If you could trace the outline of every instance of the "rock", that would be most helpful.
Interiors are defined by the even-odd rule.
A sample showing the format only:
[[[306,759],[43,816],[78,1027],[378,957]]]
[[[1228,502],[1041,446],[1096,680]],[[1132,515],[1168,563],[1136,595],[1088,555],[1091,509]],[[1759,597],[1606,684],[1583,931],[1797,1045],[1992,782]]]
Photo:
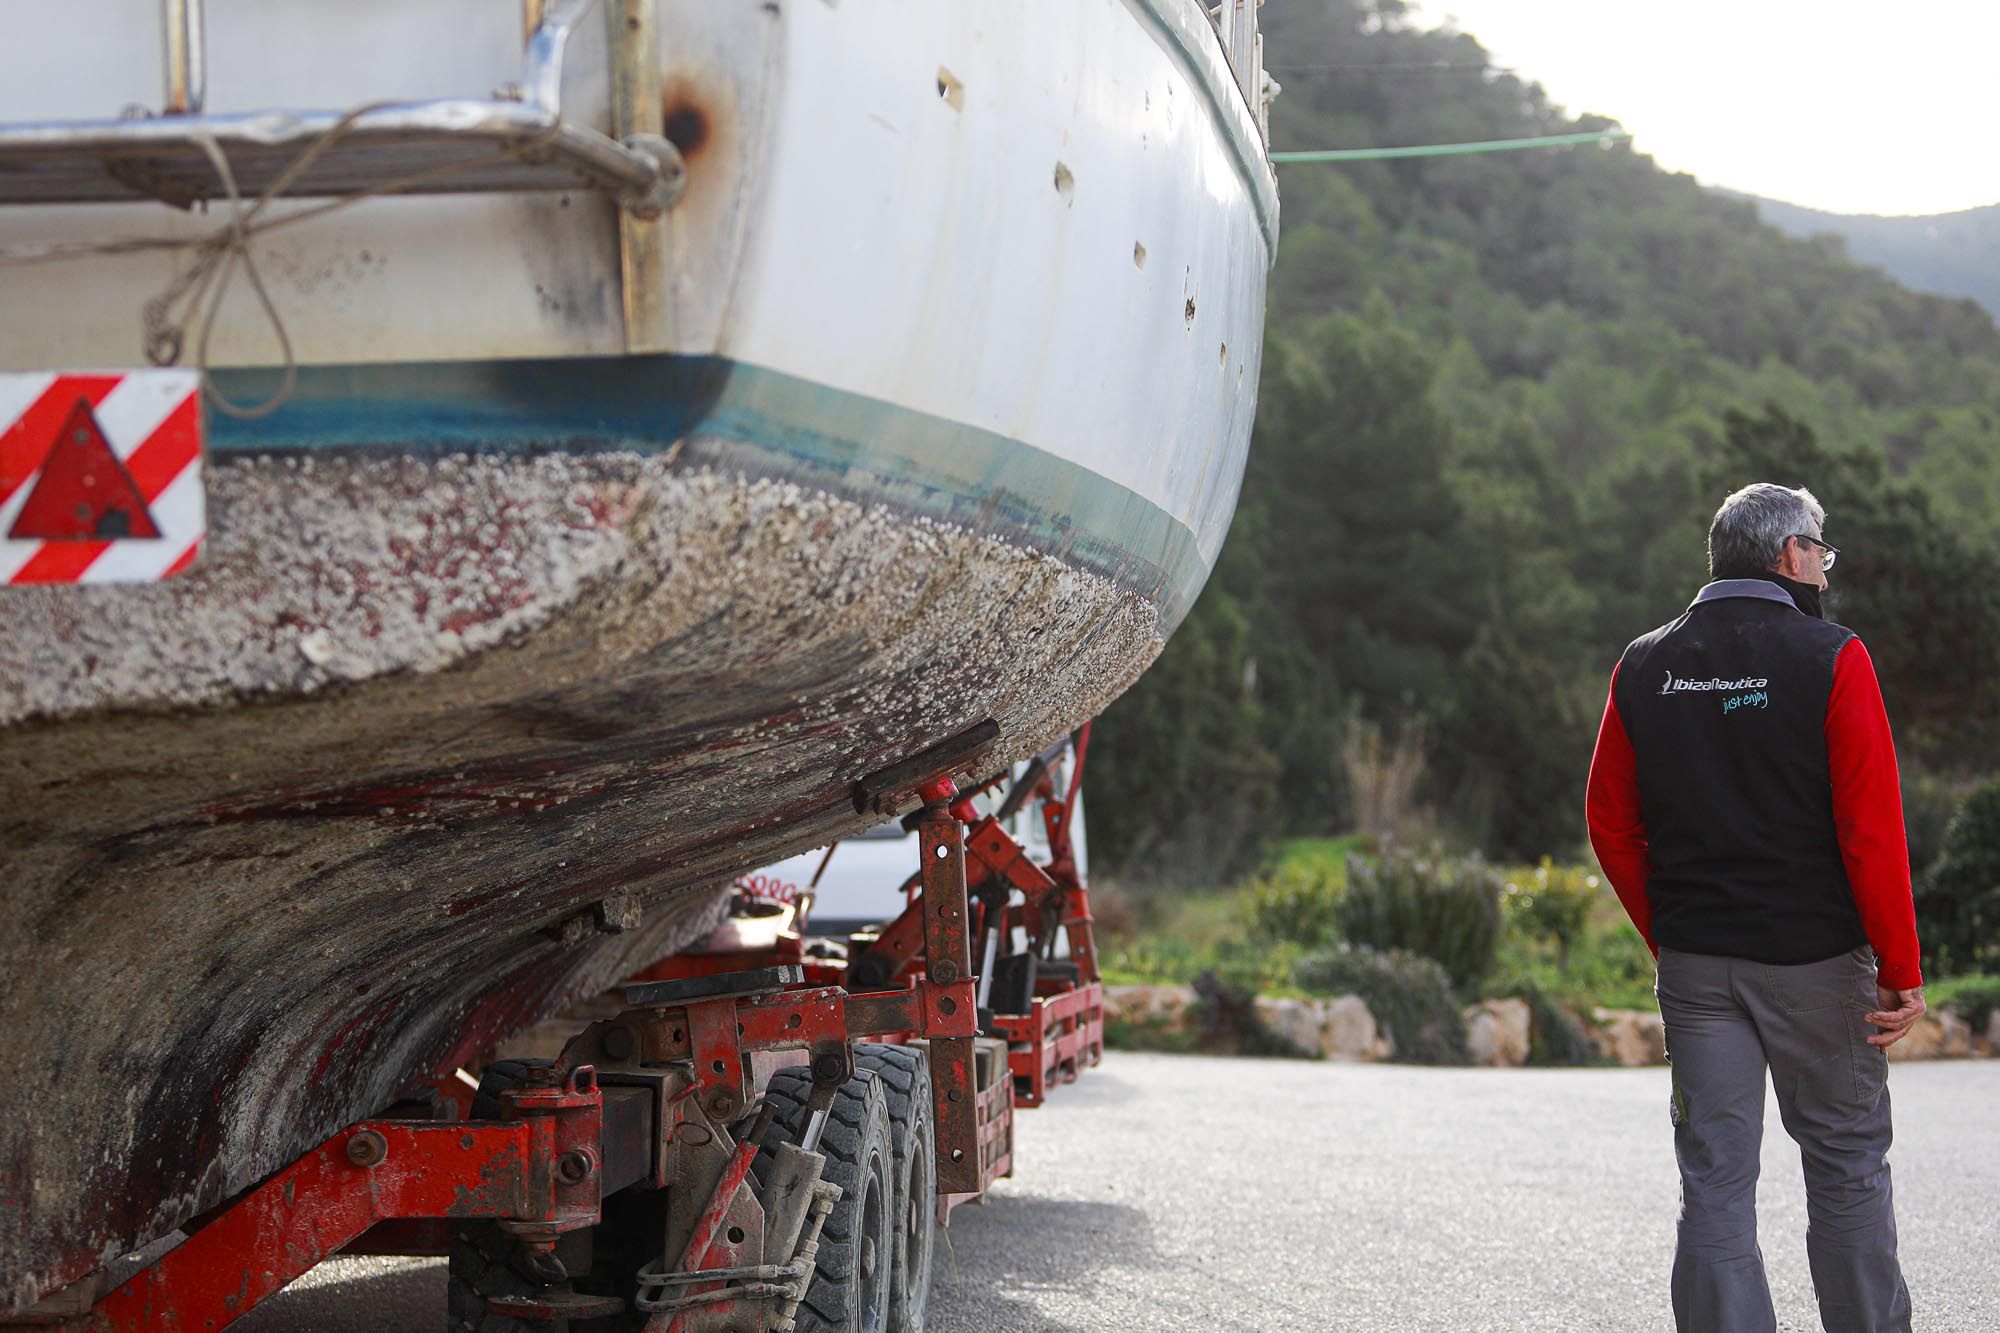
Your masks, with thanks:
[[[1662,1065],[1667,1062],[1663,1021],[1657,1013],[1645,1011],[1617,1010],[1599,1007],[1593,1010],[1590,1035],[1607,1059],[1627,1067]]]
[[[1927,1015],[1917,1021],[1901,1039],[1887,1049],[1887,1056],[1892,1061],[1898,1062],[1926,1060],[1936,1058],[1938,1049],[1942,1044],[1942,1028],[1933,1015]]]
[[[1302,999],[1259,997],[1255,1000],[1256,1015],[1267,1031],[1315,1058],[1334,1060],[1380,1060],[1388,1058],[1392,1048],[1381,1036],[1371,1012],[1359,996],[1349,995],[1326,999]]]
[[[1392,1054],[1392,1046],[1382,1035],[1374,1018],[1363,999],[1356,995],[1346,995],[1322,1002],[1325,1012],[1323,1027],[1326,1059],[1385,1060]]]
[[[1986,1024],[1983,1030],[1976,1028],[1971,1028],[1970,1054],[1975,1057],[1987,1058],[2000,1057],[2000,1007],[1995,1007],[1987,1016]]]
[[[1308,1000],[1259,996],[1253,1001],[1257,1019],[1267,1032],[1314,1058],[1322,1058],[1325,1054],[1320,1013],[1316,1004]]]
[[[1252,1001],[1256,1021],[1268,1032],[1313,1058],[1336,1060],[1380,1060],[1389,1058],[1393,1048],[1380,1032],[1363,999],[1350,995],[1324,999],[1257,997]],[[1178,985],[1135,985],[1106,987],[1104,1017],[1156,1031],[1190,1032],[1195,1028],[1191,1011],[1199,997],[1194,987]]]
[[[1105,1018],[1142,1023],[1148,1022],[1177,1027],[1184,1022],[1188,1010],[1197,1000],[1196,994],[1192,987],[1184,985],[1130,985],[1106,987],[1104,1003]]]
[[[1934,1059],[1967,1058],[1973,1054],[1972,1031],[1969,1023],[1952,1012],[1932,1012],[1919,1019],[1903,1038],[1887,1049],[1889,1060],[1901,1062]]]
[[[1531,1050],[1532,1012],[1526,999],[1485,999],[1464,1010],[1467,1048],[1471,1064],[1498,1067],[1519,1067],[1526,1064]]]
[[[1945,1032],[1942,1054],[1944,1058],[1970,1058],[1974,1053],[1974,1035],[1970,1024],[1955,1013],[1948,1012],[1940,1016]]]

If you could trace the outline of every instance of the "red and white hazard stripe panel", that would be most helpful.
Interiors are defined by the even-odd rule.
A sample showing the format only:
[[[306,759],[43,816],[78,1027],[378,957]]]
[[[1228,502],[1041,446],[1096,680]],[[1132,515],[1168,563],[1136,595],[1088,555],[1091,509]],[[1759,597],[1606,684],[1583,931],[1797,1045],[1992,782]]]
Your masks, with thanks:
[[[202,469],[203,439],[199,372],[182,368],[101,373],[0,373],[0,584],[154,582],[178,573],[194,562],[206,531]]]

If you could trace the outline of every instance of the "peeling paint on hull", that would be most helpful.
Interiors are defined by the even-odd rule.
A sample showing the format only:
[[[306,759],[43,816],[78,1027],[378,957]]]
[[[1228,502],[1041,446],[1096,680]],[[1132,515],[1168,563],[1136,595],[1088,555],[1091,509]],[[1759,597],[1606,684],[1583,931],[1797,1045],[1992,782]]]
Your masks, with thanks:
[[[1156,596],[972,527],[703,462],[722,453],[697,438],[682,452],[404,458],[221,459],[213,465],[214,546],[194,574],[152,589],[45,589],[0,602],[0,965],[0,1028],[18,1059],[0,1097],[0,1307],[20,1305],[215,1205],[438,1070],[697,936],[712,922],[730,875],[857,829],[848,793],[855,778],[992,715],[1010,755],[1028,752],[1101,709],[1149,664],[1164,639]],[[638,929],[607,934],[592,909],[612,892],[635,894],[645,909]]]

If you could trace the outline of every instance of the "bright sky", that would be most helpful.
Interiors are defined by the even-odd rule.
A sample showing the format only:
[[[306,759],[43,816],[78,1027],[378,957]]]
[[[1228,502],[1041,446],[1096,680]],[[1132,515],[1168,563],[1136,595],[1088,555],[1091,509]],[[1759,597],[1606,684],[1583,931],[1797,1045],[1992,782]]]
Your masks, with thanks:
[[[1587,111],[1613,117],[1635,136],[1634,147],[1670,170],[1690,172],[1703,182],[1837,213],[1936,213],[2000,202],[2000,154],[1987,140],[1995,121],[1995,55],[2000,52],[2000,4],[1990,0],[1613,0],[1420,0],[1422,16],[1435,22],[1451,15],[1502,64],[1541,84],[1552,100],[1574,113]]]

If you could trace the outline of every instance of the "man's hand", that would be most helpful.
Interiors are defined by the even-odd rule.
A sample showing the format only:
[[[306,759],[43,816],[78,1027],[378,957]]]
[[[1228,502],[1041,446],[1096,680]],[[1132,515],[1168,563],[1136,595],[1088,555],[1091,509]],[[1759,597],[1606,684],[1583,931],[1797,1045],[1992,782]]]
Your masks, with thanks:
[[[1900,990],[1877,986],[1879,1010],[1865,1015],[1866,1021],[1882,1030],[1866,1039],[1872,1045],[1886,1049],[1902,1038],[1928,1010],[1921,987]]]

